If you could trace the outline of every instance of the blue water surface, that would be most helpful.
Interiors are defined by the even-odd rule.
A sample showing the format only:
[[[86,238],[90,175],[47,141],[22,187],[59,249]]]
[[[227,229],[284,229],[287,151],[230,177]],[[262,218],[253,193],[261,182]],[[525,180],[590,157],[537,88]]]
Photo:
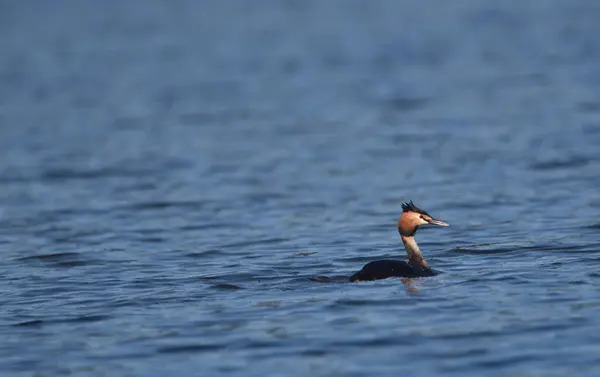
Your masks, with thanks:
[[[0,2],[0,371],[2,376],[508,376],[599,376],[600,366],[600,3],[593,1],[301,1],[22,0]],[[426,279],[347,283],[348,277],[371,259],[406,258],[395,227],[402,200],[410,200],[452,226],[418,231],[417,239],[432,267],[444,274]]]

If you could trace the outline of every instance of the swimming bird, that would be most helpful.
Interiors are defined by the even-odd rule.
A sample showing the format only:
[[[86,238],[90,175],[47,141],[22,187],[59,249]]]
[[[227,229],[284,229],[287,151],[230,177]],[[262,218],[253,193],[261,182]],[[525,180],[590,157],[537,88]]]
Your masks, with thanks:
[[[420,226],[434,225],[437,226],[450,226],[446,222],[435,219],[425,211],[419,208],[412,201],[402,203],[403,212],[398,221],[397,227],[406,250],[409,262],[392,260],[379,260],[368,263],[359,271],[354,274],[350,277],[350,282],[379,280],[394,277],[403,277],[408,278],[433,276],[438,274],[430,268],[428,263],[423,256],[414,238],[416,232]]]

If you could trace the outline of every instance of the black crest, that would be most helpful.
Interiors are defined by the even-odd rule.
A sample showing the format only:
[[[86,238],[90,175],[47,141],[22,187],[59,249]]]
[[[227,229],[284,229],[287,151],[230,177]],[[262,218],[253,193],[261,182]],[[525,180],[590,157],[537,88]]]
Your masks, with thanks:
[[[419,213],[425,215],[430,216],[427,212],[423,210],[418,207],[411,201],[407,202],[403,202],[402,205],[403,212],[412,212]]]

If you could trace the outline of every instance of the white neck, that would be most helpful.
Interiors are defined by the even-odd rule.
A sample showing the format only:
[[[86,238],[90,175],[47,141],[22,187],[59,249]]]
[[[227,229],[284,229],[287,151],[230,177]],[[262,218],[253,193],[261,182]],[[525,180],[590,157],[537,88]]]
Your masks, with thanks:
[[[429,268],[429,266],[427,262],[424,258],[415,240],[414,236],[401,236],[403,244],[404,244],[407,254],[409,260],[409,264],[414,267]]]

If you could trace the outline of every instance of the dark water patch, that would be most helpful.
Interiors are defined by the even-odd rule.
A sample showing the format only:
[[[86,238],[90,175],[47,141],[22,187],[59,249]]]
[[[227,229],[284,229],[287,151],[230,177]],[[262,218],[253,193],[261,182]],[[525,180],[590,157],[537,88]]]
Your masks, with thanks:
[[[532,280],[532,279],[526,277],[520,276],[507,275],[503,275],[501,276],[491,276],[486,279],[488,281],[492,281],[506,283],[519,285],[530,284]]]
[[[40,319],[30,320],[13,324],[12,326],[21,327],[38,327],[42,326],[46,324],[69,323],[90,323],[103,321],[111,318],[111,316],[105,315],[84,315],[80,316],[76,316],[67,318],[54,318]]]
[[[300,252],[295,254],[296,256],[305,257],[314,255],[318,253],[317,251],[312,251],[314,252]]]
[[[330,352],[324,349],[307,349],[300,352],[301,357],[302,356],[309,357],[322,357],[327,356]]]
[[[194,162],[187,158],[178,158],[170,156],[168,157],[161,156],[157,156],[158,160],[156,164],[157,165],[166,170],[171,172],[174,171],[185,170],[194,167]]]
[[[600,258],[598,255],[599,251],[600,253],[600,248],[599,248],[592,254],[595,256],[586,256],[588,255],[581,253],[583,254],[579,257],[573,258],[565,260],[565,264],[569,264],[573,266],[581,265],[582,266],[595,266],[600,263]]]
[[[429,352],[415,352],[411,355],[414,357],[423,357],[444,360],[469,359],[473,357],[478,357],[483,356],[489,354],[488,350],[484,348],[470,348],[464,349],[460,348],[458,349],[446,350],[443,352],[427,351]]]
[[[451,136],[443,132],[428,133],[412,132],[403,132],[401,133],[396,133],[388,136],[390,141],[395,145],[415,145],[423,145],[424,143],[435,142],[444,142]]]
[[[260,350],[265,349],[270,349],[277,348],[281,346],[281,342],[277,341],[265,341],[251,340],[244,343],[244,348]],[[266,356],[270,358],[271,355]]]
[[[199,276],[201,277],[197,277],[201,280],[215,280],[219,278],[218,276]]]
[[[580,112],[585,113],[596,114],[600,114],[600,102],[596,101],[579,101],[581,102],[577,103],[577,108]]]
[[[109,353],[98,355],[99,354],[86,356],[89,360],[97,360],[106,363],[114,362],[114,360],[128,360],[147,359],[151,358],[155,355],[148,351],[126,351],[120,350],[113,353]],[[92,368],[90,367],[84,367],[79,370],[79,372],[82,370],[89,373]],[[71,372],[67,374],[72,374]]]
[[[573,310],[574,310],[595,309],[600,307],[600,300],[596,300],[592,301],[578,302],[570,305]],[[598,275],[594,277],[600,277],[600,274],[595,273]]]
[[[151,244],[160,243],[164,243],[168,240],[166,239],[168,238],[155,236],[156,237],[141,237],[137,239],[139,241],[145,243],[153,243]]]
[[[57,225],[53,225],[53,224],[36,231],[37,235],[51,235],[55,234],[68,233],[72,231],[72,228],[65,226]]]
[[[527,362],[530,362],[538,360],[543,360],[546,358],[538,355],[524,354],[517,355],[505,357],[495,357],[486,361],[476,362],[474,364],[480,367],[487,368],[498,368],[505,367],[509,365],[514,366]]]
[[[202,224],[194,224],[186,225],[176,228],[179,230],[192,232],[202,230],[225,229],[229,229],[242,228],[246,225],[240,223],[228,222],[219,222],[211,221],[213,222]]]
[[[111,211],[108,209],[98,208],[94,208],[88,206],[84,207],[76,207],[68,208],[70,207],[51,209],[53,210],[43,210],[38,213],[38,219],[63,219],[66,217],[76,217],[85,215],[89,215],[96,216],[105,214]]]
[[[41,231],[36,235],[44,235],[53,243],[58,245],[65,244],[78,244],[84,241],[88,246],[93,245],[103,244],[100,236],[107,234],[107,230],[103,229],[93,230],[92,229],[83,231],[79,230],[59,231],[54,230],[50,231],[46,230]],[[98,238],[97,240],[93,240],[93,238]]]
[[[569,263],[569,262],[561,260],[557,261],[554,261],[545,265],[546,268],[554,269],[561,268],[566,264]]]
[[[413,345],[417,343],[422,337],[414,335],[409,335],[405,336],[384,336],[365,339],[342,341],[335,341],[328,344],[332,349],[345,348],[355,348],[353,347],[370,349],[382,347],[389,347],[401,345],[402,346]]]
[[[228,345],[220,344],[192,344],[188,345],[183,345],[165,346],[157,348],[156,352],[160,354],[170,354],[193,353],[216,352],[226,349]]]
[[[65,252],[61,253],[43,254],[29,256],[18,258],[15,260],[29,263],[34,262],[47,264],[58,267],[67,268],[82,266],[88,265],[91,261],[84,258],[82,254],[74,252]]]
[[[85,323],[97,322],[112,318],[111,316],[107,315],[83,315],[85,316],[80,316],[62,320],[59,321],[61,322]],[[58,322],[55,319],[54,322]]]
[[[279,271],[276,271],[270,274],[257,274],[253,279],[253,281],[258,283],[281,284],[288,284],[294,286],[301,282],[305,285],[309,279],[307,276],[298,276],[302,273],[296,269],[289,269],[294,273],[290,274],[283,274]],[[288,289],[293,289],[291,288],[285,288]]]
[[[17,231],[25,231],[25,230],[29,232],[36,227],[40,226],[40,224],[56,222],[57,220],[57,216],[48,212],[40,212],[32,216],[16,217],[8,218],[10,217],[0,218],[0,232],[4,231],[5,232],[10,231],[11,233]]]
[[[555,159],[546,161],[542,161],[529,165],[532,170],[546,171],[547,170],[573,169],[586,166],[591,162],[588,158],[580,157],[570,157],[572,158],[560,159]]]
[[[166,201],[159,200],[155,201],[152,201],[136,203],[120,207],[114,208],[120,210],[143,211],[152,211],[168,209],[178,209],[201,210],[206,205],[206,201],[189,200],[191,201]]]
[[[250,260],[262,259],[264,256],[259,253],[255,253],[253,254],[249,254],[239,257],[245,261]]]
[[[277,308],[281,306],[283,302],[279,301],[262,301],[264,302],[259,302],[255,305],[259,307]]]
[[[13,326],[20,327],[39,327],[45,322],[42,320],[31,320],[27,321],[21,322],[11,325]]]
[[[305,212],[300,210],[322,210],[327,208],[331,205],[330,203],[320,202],[315,202],[303,201],[301,202],[295,203],[295,207],[297,208],[298,212]]]
[[[245,195],[244,197],[246,200],[255,204],[265,204],[271,201],[285,199],[287,196],[284,194],[276,192],[262,192],[258,193],[254,193]]]
[[[231,291],[243,289],[242,287],[234,284],[225,283],[221,283],[212,286],[213,289],[222,290],[227,290]]]
[[[75,180],[89,180],[103,178],[123,178],[142,177],[150,175],[155,171],[152,169],[131,168],[115,167],[104,167],[106,168],[90,169],[80,169],[80,170],[65,168],[61,168],[51,169],[44,172],[39,176],[40,180],[51,182],[59,182]]]
[[[510,333],[500,329],[498,330],[466,330],[461,331],[451,332],[446,332],[435,334],[428,335],[429,338],[439,340],[450,341],[459,339],[461,340],[465,339],[470,340],[491,338],[498,339],[504,336],[505,338]]]
[[[327,276],[322,275],[320,276],[312,276],[308,277],[308,280],[315,283],[348,283],[349,281],[350,274],[347,275],[343,275]]]
[[[600,134],[600,123],[587,123],[582,126],[583,133],[587,135],[596,135]]]
[[[195,259],[218,257],[224,254],[222,251],[215,249],[209,249],[209,250],[194,252],[190,252],[183,254],[187,257]]]
[[[328,321],[328,324],[332,326],[345,326],[350,325],[357,324],[361,323],[362,320],[359,313],[359,315],[355,316],[336,318],[332,320]]]
[[[405,112],[414,111],[420,109],[424,107],[429,103],[429,99],[421,97],[412,97],[396,95],[385,101],[386,106],[391,109],[398,112]]]

